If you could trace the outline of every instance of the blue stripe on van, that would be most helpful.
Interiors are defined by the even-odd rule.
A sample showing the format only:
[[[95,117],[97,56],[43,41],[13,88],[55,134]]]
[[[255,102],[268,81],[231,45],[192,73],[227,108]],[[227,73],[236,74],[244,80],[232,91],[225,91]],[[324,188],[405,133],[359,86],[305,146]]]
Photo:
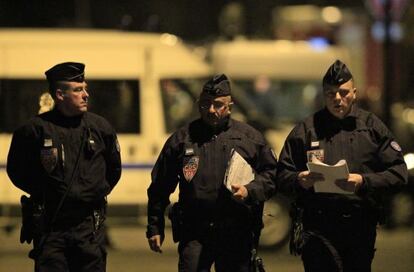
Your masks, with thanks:
[[[132,169],[147,170],[151,170],[153,168],[154,164],[136,164],[133,163],[129,164],[122,164],[122,168],[125,169]],[[4,164],[0,164],[0,169],[5,169],[6,167],[6,165]]]
[[[132,164],[122,164],[122,168],[125,169],[138,169],[149,170],[147,169],[151,170],[153,168],[154,164],[136,164],[130,163]]]

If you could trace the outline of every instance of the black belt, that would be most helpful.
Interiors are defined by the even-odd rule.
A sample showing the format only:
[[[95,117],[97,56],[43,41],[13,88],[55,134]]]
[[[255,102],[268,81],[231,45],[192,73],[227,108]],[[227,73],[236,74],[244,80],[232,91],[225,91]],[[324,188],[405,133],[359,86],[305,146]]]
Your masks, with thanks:
[[[59,216],[55,221],[52,227],[53,227],[53,231],[67,230],[69,229],[77,226],[86,220],[90,219],[92,222],[93,218],[93,213],[91,214],[86,216],[80,217],[63,217],[59,218]]]

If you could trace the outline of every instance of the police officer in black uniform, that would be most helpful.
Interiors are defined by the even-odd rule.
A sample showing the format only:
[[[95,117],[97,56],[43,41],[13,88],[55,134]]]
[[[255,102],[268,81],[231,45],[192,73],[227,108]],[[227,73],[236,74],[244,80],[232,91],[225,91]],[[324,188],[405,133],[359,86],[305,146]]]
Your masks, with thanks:
[[[35,271],[106,271],[106,251],[104,245],[104,229],[103,222],[105,217],[106,197],[118,182],[121,174],[121,165],[119,145],[114,129],[103,117],[87,112],[89,95],[84,77],[84,64],[72,62],[59,63],[45,72],[55,104],[54,110],[36,116],[15,131],[8,156],[7,172],[14,185],[31,195],[30,204],[37,208],[24,218],[21,241],[34,242],[34,247],[29,256],[35,259]],[[28,198],[22,198],[25,204]]]
[[[286,140],[278,165],[277,179],[280,190],[296,197],[294,222],[295,230],[291,247],[295,252],[301,254],[306,272],[334,271],[361,272],[370,272],[375,249],[376,225],[381,219],[382,198],[386,195],[398,191],[407,181],[407,170],[400,147],[386,126],[373,114],[358,108],[355,103],[356,91],[351,73],[345,64],[337,59],[329,68],[323,79],[323,93],[326,107],[300,123],[294,128]],[[314,186],[315,182],[324,182],[322,174],[307,171],[307,162],[316,159],[330,165],[336,164],[339,160],[346,159],[350,174],[347,179],[335,181],[338,187],[351,194],[327,193],[315,193]]]
[[[161,247],[164,237],[164,211],[169,203],[169,197],[179,183],[179,202],[173,206],[171,216],[174,240],[179,242],[179,272],[209,271],[214,262],[216,272],[250,271],[252,248],[256,247],[262,224],[263,202],[271,197],[275,189],[274,181],[277,160],[261,133],[246,124],[230,118],[230,112],[232,103],[229,79],[223,74],[212,78],[204,85],[199,100],[199,110],[201,117],[175,132],[167,141],[152,171],[152,182],[148,190],[148,223],[147,236],[151,250],[161,253]],[[245,186],[233,185],[231,192],[223,184],[226,169],[233,149],[241,155],[255,171],[255,180]]]

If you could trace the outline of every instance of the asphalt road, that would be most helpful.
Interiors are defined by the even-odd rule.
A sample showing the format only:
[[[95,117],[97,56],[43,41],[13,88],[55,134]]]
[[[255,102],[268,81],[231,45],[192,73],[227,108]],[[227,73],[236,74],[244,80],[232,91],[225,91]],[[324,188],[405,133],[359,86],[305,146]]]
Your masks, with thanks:
[[[143,271],[154,272],[177,271],[177,256],[176,245],[172,243],[172,239],[169,233],[163,246],[163,254],[157,254],[150,251],[147,247],[147,242],[145,238],[145,228],[138,226],[134,226],[120,227],[118,226],[109,228],[110,235],[115,248],[108,250],[108,261],[107,272],[122,272]],[[394,231],[387,231],[379,229],[377,241],[377,251],[373,266],[373,272],[410,272],[414,271],[414,229],[401,229]],[[31,260],[26,257],[31,246],[25,244],[21,245],[18,241],[18,230],[16,230],[7,236],[4,232],[0,232],[0,272],[16,272],[33,271],[33,265]],[[289,256],[287,246],[276,252],[262,252],[259,254],[263,257],[267,272],[278,272],[303,271],[299,257]]]

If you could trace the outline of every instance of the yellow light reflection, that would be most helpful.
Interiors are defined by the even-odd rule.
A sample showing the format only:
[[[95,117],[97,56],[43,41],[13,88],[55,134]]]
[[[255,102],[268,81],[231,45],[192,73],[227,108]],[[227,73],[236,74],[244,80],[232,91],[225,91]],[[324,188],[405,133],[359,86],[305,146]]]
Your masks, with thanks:
[[[173,46],[177,44],[178,40],[177,36],[171,34],[165,33],[161,35],[161,38],[160,38],[163,43],[170,46]]]
[[[333,6],[329,6],[324,8],[323,8],[321,12],[321,15],[324,21],[328,22],[326,23],[334,24],[339,23],[342,19],[342,14],[339,8]]]
[[[404,159],[407,165],[407,169],[409,170],[414,169],[414,155],[413,153],[409,153],[405,155],[404,154]]]
[[[414,124],[414,109],[408,108],[407,108],[403,111],[402,116],[404,121],[409,123]]]

